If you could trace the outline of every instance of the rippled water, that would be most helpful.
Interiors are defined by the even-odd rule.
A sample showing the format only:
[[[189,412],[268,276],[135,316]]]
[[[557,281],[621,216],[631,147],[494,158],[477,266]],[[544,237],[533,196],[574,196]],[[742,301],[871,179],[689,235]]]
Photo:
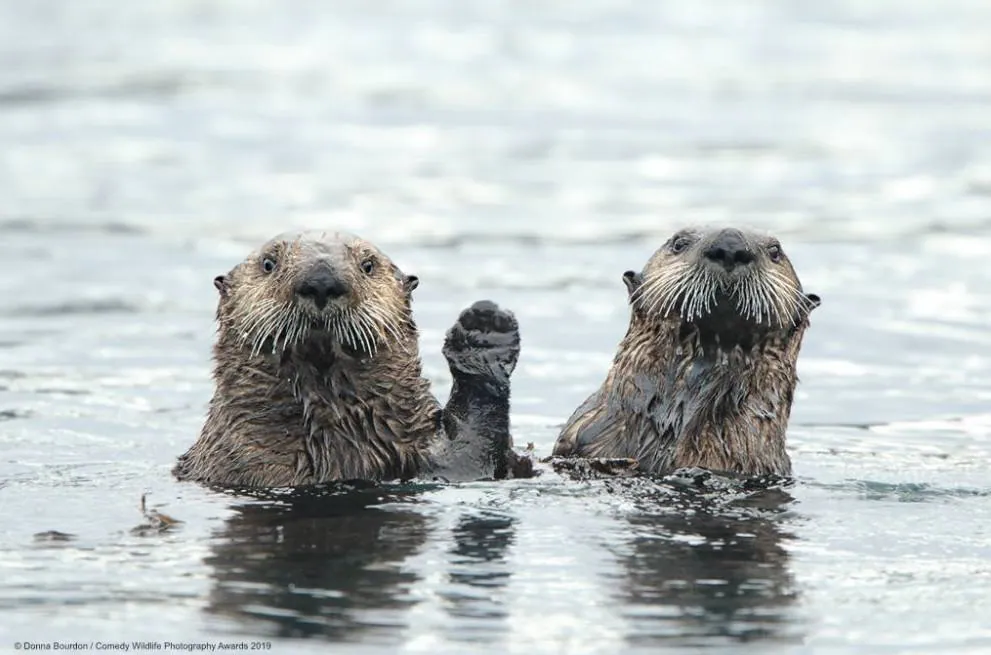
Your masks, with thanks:
[[[347,652],[627,652],[664,646],[745,652],[974,653],[991,651],[991,331],[991,5],[986,2],[557,2],[449,0],[358,2],[3,0],[0,4],[0,237],[8,265],[0,285],[0,646],[56,640],[272,640],[275,653],[346,643]],[[444,331],[466,303],[487,296],[516,310],[524,332],[513,407],[515,439],[548,454],[558,427],[603,377],[628,317],[621,271],[637,267],[676,227],[696,222],[747,224],[779,233],[808,290],[823,296],[800,360],[801,383],[789,436],[797,483],[723,507],[547,478],[504,483],[330,491],[319,497],[237,498],[171,480],[169,466],[197,435],[208,397],[215,275],[229,269],[256,242],[290,226],[346,228],[374,240],[422,282],[414,300],[426,370],[443,398],[450,380],[439,351]],[[141,495],[182,523],[168,532],[139,531]],[[69,541],[34,539],[50,529],[74,535]]]

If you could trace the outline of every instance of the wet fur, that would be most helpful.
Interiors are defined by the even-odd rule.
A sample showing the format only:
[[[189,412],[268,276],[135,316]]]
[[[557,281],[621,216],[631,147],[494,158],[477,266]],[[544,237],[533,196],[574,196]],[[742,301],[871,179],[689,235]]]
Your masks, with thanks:
[[[424,476],[458,479],[505,477],[514,460],[509,433],[509,378],[519,352],[519,333],[513,315],[483,301],[464,311],[450,332],[444,349],[456,381],[447,407],[442,409],[422,375],[418,349],[418,333],[411,313],[411,294],[418,284],[416,277],[404,275],[387,256],[365,240],[348,235],[303,233],[276,237],[215,283],[221,295],[217,311],[218,337],[214,347],[215,392],[198,441],[179,460],[173,472],[179,478],[226,486],[253,487],[296,487],[349,479],[388,480]],[[294,290],[313,265],[328,266],[346,282],[349,292],[324,311],[302,299]],[[276,264],[273,271],[265,271],[266,261]]]
[[[785,447],[785,435],[797,380],[796,362],[811,310],[820,303],[817,296],[804,294],[796,274],[776,239],[738,231],[756,258],[746,274],[734,277],[724,274],[702,255],[722,231],[691,229],[677,233],[651,257],[641,273],[627,272],[624,276],[630,296],[631,321],[603,385],[574,412],[562,430],[554,449],[555,457],[635,458],[641,471],[662,475],[682,467],[698,467],[751,475],[791,475],[791,462]]]

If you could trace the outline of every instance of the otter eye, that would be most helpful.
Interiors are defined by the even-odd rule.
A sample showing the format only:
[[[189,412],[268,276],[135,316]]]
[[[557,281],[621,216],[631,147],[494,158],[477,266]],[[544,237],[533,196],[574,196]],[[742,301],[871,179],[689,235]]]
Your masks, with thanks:
[[[767,249],[767,253],[772,262],[776,263],[781,261],[783,254],[781,247],[777,244],[771,244]]]
[[[265,273],[270,273],[275,270],[276,266],[276,262],[271,258],[265,258],[262,263],[262,268]]]
[[[369,275],[374,271],[374,261],[370,258],[365,260],[361,263],[361,267],[364,272]]]
[[[689,245],[689,240],[685,237],[678,237],[671,243],[670,250],[673,253],[677,254],[683,252]]]

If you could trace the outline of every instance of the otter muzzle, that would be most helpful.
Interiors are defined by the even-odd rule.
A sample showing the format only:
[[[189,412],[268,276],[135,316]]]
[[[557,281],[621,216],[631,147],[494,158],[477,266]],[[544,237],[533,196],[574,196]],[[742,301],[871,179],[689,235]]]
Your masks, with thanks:
[[[740,232],[734,229],[725,229],[718,233],[714,238],[711,243],[706,246],[702,254],[708,260],[723,267],[728,272],[747,265],[755,261],[756,256]]]
[[[321,266],[308,272],[296,287],[296,293],[299,297],[312,301],[318,309],[323,310],[329,302],[345,295],[350,291],[348,285],[336,275],[334,271],[325,266]]]

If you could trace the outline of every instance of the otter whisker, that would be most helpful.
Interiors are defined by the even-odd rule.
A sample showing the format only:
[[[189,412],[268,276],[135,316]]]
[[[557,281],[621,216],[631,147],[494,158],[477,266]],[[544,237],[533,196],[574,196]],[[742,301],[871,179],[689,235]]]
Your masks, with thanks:
[[[381,335],[370,317],[365,316],[365,321],[362,325],[366,335],[366,340],[369,346],[369,353],[373,356],[377,355],[379,346],[383,340]]]
[[[796,299],[796,303],[803,318],[808,317],[813,309],[818,305],[801,291],[796,291],[795,295]]]
[[[297,310],[291,312],[291,319],[287,324],[283,341],[287,349],[295,346],[300,343],[309,330],[309,320]]]
[[[672,265],[670,270],[660,274],[648,274],[639,288],[635,290],[631,296],[631,301],[640,301],[646,304],[651,302],[661,290],[673,283],[677,283],[681,276],[680,274],[685,267],[681,266]]]
[[[261,342],[270,337],[272,341],[272,354],[277,353],[280,346],[284,349],[288,349],[297,344],[300,335],[306,330],[305,319],[296,307],[285,305],[278,310],[280,316],[279,320],[266,324],[266,329],[261,337]]]
[[[760,301],[760,314],[757,320],[760,324],[766,318],[768,325],[773,325],[776,321],[780,326],[782,323],[780,309],[775,298],[777,294],[774,292],[773,285],[763,280],[759,280],[755,278],[753,282],[754,289]]]
[[[677,296],[676,292],[685,282],[689,267],[683,264],[673,265],[662,275],[648,276],[642,285],[632,294],[631,301],[638,301],[650,311],[655,311],[659,301]],[[674,303],[665,303],[672,306]]]
[[[705,304],[704,305],[704,311],[707,315],[711,311],[710,307],[715,304],[717,287],[716,280],[708,270],[707,272],[707,279],[708,285],[704,297]]]
[[[765,315],[770,323],[770,310],[766,293],[766,285],[762,283],[758,276],[752,275],[746,279],[734,289],[734,294],[740,314],[744,317],[753,320],[757,323],[764,323]]]
[[[767,295],[771,310],[778,324],[783,327],[787,324],[789,313],[794,313],[788,311],[793,303],[789,302],[788,293],[789,290],[783,286],[780,280],[776,279],[772,274],[767,277]]]
[[[280,304],[274,305],[268,311],[268,315],[265,321],[258,324],[255,328],[256,331],[264,333],[268,335],[274,335],[278,329],[279,325],[286,321],[285,311],[291,311],[291,307]]]
[[[334,316],[333,320],[334,326],[333,330],[337,339],[340,343],[353,349],[355,347],[346,323],[343,321],[342,316],[339,314]]]
[[[241,316],[237,316],[235,322],[237,324],[244,320],[243,326],[240,329],[240,338],[243,343],[249,339],[254,339],[260,326],[273,319],[276,314],[274,311],[274,302],[269,301],[260,304],[259,310],[246,317]]]
[[[343,332],[339,320],[339,316],[335,315],[335,316],[325,318],[328,331],[332,333],[339,343],[346,344],[346,336]]]
[[[284,329],[284,327],[289,319],[287,313],[273,313],[273,316],[264,324],[257,329],[257,334],[256,338],[257,346],[260,349],[262,345],[267,339],[271,339],[272,343],[272,352],[275,353],[278,346],[278,340]]]
[[[692,290],[695,286],[689,279],[682,279],[670,288],[661,306],[661,314],[665,316],[673,312],[683,315],[691,312],[690,306],[694,298],[694,294]]]
[[[346,319],[345,313],[335,315],[335,324],[334,331],[337,337],[338,341],[347,346],[353,350],[357,350],[358,346],[353,333],[353,326],[351,321]]]
[[[289,332],[296,321],[296,311],[291,307],[286,306],[280,310],[281,318],[267,326],[268,327],[267,334],[262,336],[262,342],[267,338],[271,338],[272,344],[272,354],[277,354],[281,337],[283,349],[290,347],[289,336]]]
[[[778,294],[774,284],[767,275],[762,274],[752,278],[749,292],[752,298],[752,302],[756,309],[756,322],[762,323],[766,321],[768,325],[781,324],[781,313],[777,298]]]
[[[683,295],[684,287],[690,283],[689,266],[685,265],[672,266],[666,275],[649,277],[638,291],[646,289],[643,293],[641,302],[649,313],[659,313],[664,316],[670,313]]]
[[[762,300],[754,278],[755,277],[751,276],[744,280],[738,287],[734,289],[734,293],[740,314],[746,318],[752,318],[759,324],[763,318],[763,309]]]
[[[403,338],[401,334],[396,319],[384,315],[383,310],[373,307],[368,307],[364,309],[374,321],[382,334],[387,333],[392,336],[396,343],[403,344]]]
[[[366,312],[361,312],[361,328],[365,336],[365,340],[368,347],[367,351],[371,356],[375,356],[378,351],[378,347],[380,342],[385,340],[375,320]]]
[[[775,270],[768,275],[775,289],[776,304],[779,315],[779,321],[782,325],[786,325],[786,319],[799,318],[804,319],[811,311],[808,300],[794,282]]]
[[[733,287],[732,294],[737,306],[739,313],[744,317],[749,318],[753,316],[757,310],[754,296],[753,281],[751,277],[743,280]]]
[[[364,309],[364,312],[369,321],[373,324],[382,339],[386,340],[387,335],[399,340],[398,334],[388,319],[382,315],[381,311],[370,307]]]
[[[785,290],[792,296],[801,296],[802,294],[798,286],[786,276],[781,273],[776,271],[771,271],[768,275],[778,289]]]
[[[358,350],[362,350],[361,335],[352,312],[349,311],[346,318],[346,326],[349,333],[353,349]],[[341,318],[343,322],[345,319]]]
[[[695,306],[698,301],[700,293],[704,293],[705,285],[704,277],[697,279],[688,279],[680,286],[678,294],[674,295],[674,300],[680,303],[679,312],[681,316],[690,320],[695,316]]]
[[[382,323],[375,314],[366,307],[362,307],[358,312],[359,321],[363,332],[374,343],[376,348],[379,343],[388,340],[388,336]]]
[[[715,304],[718,284],[713,274],[707,268],[705,278],[705,288],[696,292],[699,293],[700,301],[704,301],[704,307],[698,310],[699,317],[704,313],[709,313],[711,305]]]
[[[365,340],[365,336],[361,323],[361,319],[352,308],[347,313],[346,322],[354,343],[354,348],[362,352],[369,352],[370,350]]]
[[[373,354],[373,346],[369,343],[368,338],[366,324],[367,319],[362,312],[349,311],[347,320],[349,328],[351,331],[356,344],[356,349],[369,354]]]
[[[264,343],[267,338],[272,337],[274,346],[274,342],[277,337],[277,328],[285,318],[279,313],[285,310],[273,306],[264,313],[252,328],[251,332],[246,332],[244,336],[243,342],[250,338],[251,342],[251,356],[258,356]]]
[[[246,316],[239,316],[239,322],[243,319],[243,324],[241,336],[243,340],[249,335],[253,335],[258,326],[266,321],[271,319],[275,303],[273,299],[267,299],[259,301],[255,311],[246,314]]]
[[[702,269],[697,275],[687,278],[682,293],[681,314],[683,318],[690,321],[702,316],[709,312],[711,304],[715,301],[716,287],[715,279],[708,270]]]
[[[282,338],[283,348],[287,350],[296,346],[299,341],[302,334],[306,328],[304,322],[299,315],[298,311],[293,311],[290,318],[286,321],[284,327],[281,327],[280,331]]]
[[[361,312],[357,312],[352,309],[347,313],[347,322],[354,345],[354,349],[372,355],[374,350],[373,346],[369,341],[366,333],[365,318]]]
[[[763,322],[766,320],[768,325],[781,324],[781,312],[776,299],[777,295],[773,284],[765,280],[754,279],[754,289],[760,300],[760,315],[758,322]]]
[[[683,293],[684,279],[680,277],[667,279],[663,285],[658,285],[656,292],[650,295],[651,301],[647,308],[650,313],[655,313],[665,316],[673,311]]]

